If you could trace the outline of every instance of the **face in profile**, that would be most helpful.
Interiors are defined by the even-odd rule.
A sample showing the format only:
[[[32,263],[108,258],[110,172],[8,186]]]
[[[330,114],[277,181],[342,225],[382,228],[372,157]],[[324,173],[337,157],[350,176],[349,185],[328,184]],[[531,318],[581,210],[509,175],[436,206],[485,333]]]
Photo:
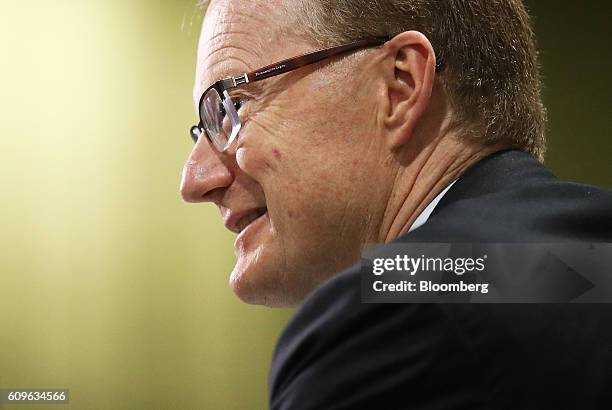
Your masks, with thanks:
[[[375,112],[367,102],[368,86],[347,75],[341,63],[331,66],[318,64],[231,90],[230,94],[240,117],[241,127],[235,142],[225,151],[218,150],[206,136],[198,139],[184,167],[181,188],[182,197],[188,202],[211,202],[218,206],[226,227],[237,234],[234,245],[236,263],[230,276],[230,286],[244,302],[274,306],[296,306],[312,290],[331,275],[357,261],[364,244],[377,234],[376,210],[372,209],[372,198],[386,195],[376,184],[378,154],[374,131],[368,127]],[[207,11],[199,44],[193,101],[198,105],[203,92],[217,80],[251,71],[275,62],[315,50],[315,44],[291,35],[291,31],[281,25],[288,18],[280,8],[264,1],[235,2],[214,0]],[[356,60],[351,62],[353,68],[361,63]]]

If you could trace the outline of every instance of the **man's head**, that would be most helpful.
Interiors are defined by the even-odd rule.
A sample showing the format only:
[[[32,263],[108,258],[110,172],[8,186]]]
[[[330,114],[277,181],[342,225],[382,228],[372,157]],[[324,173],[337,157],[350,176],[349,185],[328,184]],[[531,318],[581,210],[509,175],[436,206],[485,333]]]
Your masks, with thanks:
[[[480,145],[518,146],[540,156],[542,141],[542,114],[531,33],[521,3],[510,1],[496,7],[483,6],[489,2],[450,2],[453,6],[430,5],[428,1],[255,1],[213,0],[207,11],[200,40],[194,97],[197,104],[203,91],[218,79],[241,74],[324,46],[339,45],[367,37],[389,35],[394,37],[383,46],[360,50],[271,78],[230,90],[234,101],[241,101],[238,112],[243,124],[235,144],[222,153],[205,138],[199,138],[185,166],[181,188],[184,199],[191,202],[213,202],[219,206],[227,227],[239,233],[235,246],[237,260],[230,281],[235,293],[246,302],[278,306],[296,305],[325,278],[357,261],[364,246],[389,240],[398,214],[405,185],[417,186],[425,177],[417,177],[436,145],[451,139],[450,130],[457,129],[467,142],[480,135]],[[492,43],[483,42],[481,29],[497,30],[504,22],[515,31],[513,38],[496,33],[485,35]],[[443,63],[441,72],[436,76],[437,53]],[[487,43],[487,51],[470,51],[470,47],[480,47]],[[530,128],[511,131],[527,120]],[[470,53],[471,62],[454,53]],[[506,61],[505,67],[488,66]],[[482,60],[493,53],[498,59]],[[432,19],[436,12],[448,14]],[[504,117],[498,110],[507,109]]]

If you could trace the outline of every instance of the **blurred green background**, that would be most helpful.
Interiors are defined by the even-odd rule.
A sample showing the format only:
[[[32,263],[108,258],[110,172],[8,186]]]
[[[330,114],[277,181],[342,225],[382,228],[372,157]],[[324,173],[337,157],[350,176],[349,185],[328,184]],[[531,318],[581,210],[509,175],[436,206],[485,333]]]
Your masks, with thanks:
[[[217,209],[210,205],[186,205],[179,200],[178,185],[182,164],[192,147],[187,132],[195,117],[191,96],[196,45],[201,21],[193,0],[61,0],[55,1],[31,0],[23,2],[2,1],[0,9],[0,184],[0,388],[70,388],[72,409],[261,409],[266,407],[267,374],[274,342],[292,312],[244,305],[233,296],[226,282],[233,262],[232,235],[223,228]],[[564,179],[612,187],[609,155],[612,145],[609,133],[610,97],[609,7],[607,3],[567,4],[550,1],[531,1],[544,65],[545,97],[550,115],[548,165]],[[24,405],[3,408],[29,408]]]

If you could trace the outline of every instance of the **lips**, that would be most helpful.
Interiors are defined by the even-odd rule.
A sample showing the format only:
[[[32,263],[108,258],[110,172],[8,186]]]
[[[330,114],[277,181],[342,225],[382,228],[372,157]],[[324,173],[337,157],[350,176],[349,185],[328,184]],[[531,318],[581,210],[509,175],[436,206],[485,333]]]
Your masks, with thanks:
[[[238,232],[239,233],[243,230],[251,223],[257,219],[262,216],[267,212],[267,208],[263,207],[265,208],[259,208],[243,217],[237,224]]]
[[[225,222],[226,228],[238,234],[248,227],[251,223],[267,213],[267,207],[262,207],[240,212],[234,213],[230,212],[227,216]]]

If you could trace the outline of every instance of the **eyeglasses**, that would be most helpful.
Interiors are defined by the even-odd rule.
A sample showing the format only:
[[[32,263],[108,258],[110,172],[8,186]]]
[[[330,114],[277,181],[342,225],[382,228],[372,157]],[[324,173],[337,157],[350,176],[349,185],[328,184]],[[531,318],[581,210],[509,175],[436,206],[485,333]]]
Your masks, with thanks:
[[[391,37],[376,37],[313,52],[281,61],[237,77],[231,77],[217,81],[213,84],[202,94],[198,108],[200,120],[199,124],[191,128],[190,133],[195,143],[204,133],[220,153],[227,150],[235,140],[242,126],[238,111],[240,107],[240,101],[229,96],[228,90],[247,84],[252,83],[288,72],[346,52],[353,51],[363,48],[381,45],[388,41]]]

